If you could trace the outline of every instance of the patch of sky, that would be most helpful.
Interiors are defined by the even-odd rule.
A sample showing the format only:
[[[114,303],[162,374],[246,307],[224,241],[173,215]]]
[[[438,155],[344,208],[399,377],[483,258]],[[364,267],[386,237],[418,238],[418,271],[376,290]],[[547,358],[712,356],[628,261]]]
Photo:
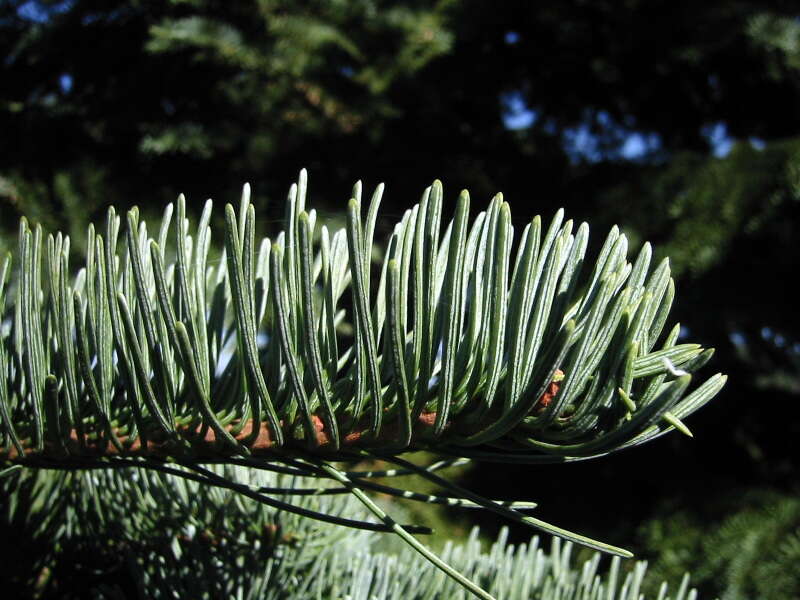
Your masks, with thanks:
[[[236,334],[232,333],[218,356],[217,363],[214,370],[216,377],[220,377],[224,372],[237,350],[237,345]],[[267,345],[269,341],[269,336],[261,331],[256,337],[256,342],[258,349],[263,350]]]
[[[591,163],[611,159],[636,161],[650,156],[662,149],[662,138],[658,133],[643,131],[635,129],[635,123],[619,123],[605,111],[587,112],[583,121],[575,126],[564,128],[561,134],[565,151],[573,163],[585,161]],[[510,130],[523,130],[537,125],[549,135],[557,135],[557,127],[540,112],[530,107],[521,91],[513,91],[501,94],[502,118],[505,127]],[[735,141],[729,134],[725,123],[717,122],[703,127],[702,134],[708,141],[714,156],[720,158],[727,156]],[[748,140],[754,149],[761,150],[766,146],[764,140],[754,137]]]
[[[780,333],[775,331],[769,327],[766,326],[761,328],[760,332],[761,336],[765,341],[769,341],[777,347],[782,348],[787,345],[787,340],[785,336]]]
[[[71,75],[64,73],[59,78],[59,85],[61,89],[64,94],[68,94],[71,90],[73,86],[73,79]]]
[[[260,349],[266,348],[269,341],[269,336],[265,333],[261,332],[257,334],[256,339],[257,347]]]
[[[715,157],[722,158],[728,155],[733,145],[735,140],[729,135],[726,124],[722,122],[717,122],[703,127],[701,132],[708,142]]]
[[[800,342],[791,342],[782,334],[777,332],[768,326],[765,326],[760,329],[760,336],[763,340],[772,344],[777,348],[786,349],[794,353],[800,353]],[[735,331],[730,333],[728,337],[733,344],[737,346],[747,346],[747,337],[741,332]]]
[[[746,339],[744,335],[740,332],[734,331],[729,334],[729,338],[732,343],[737,346],[744,346],[746,343]]]
[[[97,22],[101,19],[100,18],[99,14],[94,14],[90,13],[85,15],[81,18],[81,23],[84,25],[91,25]]]
[[[64,0],[60,2],[48,3],[32,0],[18,5],[16,12],[19,17],[32,22],[42,24],[47,22],[53,17],[66,12],[74,5],[74,0]]]
[[[589,162],[598,162],[603,158],[603,154],[600,149],[600,141],[598,136],[592,133],[590,124],[584,123],[576,127],[568,128],[564,131],[563,138],[563,142],[567,153],[573,162],[579,162],[582,160]]]
[[[628,134],[620,149],[620,153],[623,158],[630,160],[635,160],[661,148],[661,137],[655,133],[633,132]]]
[[[533,110],[528,107],[523,95],[520,91],[514,91],[501,94],[502,111],[502,116],[504,124],[507,129],[514,130],[524,129],[533,126],[539,118],[537,111]]]
[[[599,111],[593,114],[587,114],[583,123],[576,126],[564,129],[563,142],[566,153],[574,163],[583,161],[592,163],[608,159],[621,159],[635,161],[650,155],[661,148],[661,138],[657,133],[638,131],[631,125],[619,123],[605,111]]]

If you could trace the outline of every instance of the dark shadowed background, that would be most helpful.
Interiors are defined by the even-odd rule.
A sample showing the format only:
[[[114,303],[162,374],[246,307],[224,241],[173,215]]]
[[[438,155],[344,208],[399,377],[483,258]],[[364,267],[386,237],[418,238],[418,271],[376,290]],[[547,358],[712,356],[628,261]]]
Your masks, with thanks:
[[[12,248],[20,215],[71,234],[79,251],[87,223],[100,220],[110,202],[122,210],[136,204],[153,216],[183,191],[196,211],[209,196],[221,205],[237,199],[241,183],[251,181],[263,235],[276,229],[285,192],[301,167],[309,168],[311,205],[328,214],[344,207],[354,180],[387,184],[380,227],[385,232],[435,177],[443,180],[451,211],[461,188],[469,188],[475,207],[483,207],[498,190],[510,202],[516,226],[564,206],[569,217],[591,223],[595,245],[615,222],[629,235],[634,251],[646,239],[654,243],[658,256],[670,255],[679,290],[673,316],[692,340],[718,349],[711,368],[731,374],[722,395],[688,421],[694,439],[674,433],[636,451],[586,463],[546,467],[479,466],[466,473],[465,483],[488,496],[536,499],[544,519],[631,548],[648,559],[659,575],[674,580],[690,569],[700,590],[711,596],[780,598],[775,589],[800,591],[800,504],[797,500],[800,381],[800,314],[791,288],[796,278],[800,216],[800,7],[794,2],[587,1],[529,2],[333,0],[228,2],[221,0],[67,0],[59,2],[0,0],[0,250]],[[488,516],[481,524],[490,535],[501,525]],[[745,595],[729,595],[736,581]],[[518,530],[514,539],[525,540],[531,532]]]

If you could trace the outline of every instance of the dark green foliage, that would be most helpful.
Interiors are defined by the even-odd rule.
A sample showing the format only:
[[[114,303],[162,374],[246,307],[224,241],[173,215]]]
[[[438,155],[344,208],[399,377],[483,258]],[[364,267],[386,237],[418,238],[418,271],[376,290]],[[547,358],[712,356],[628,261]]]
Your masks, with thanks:
[[[309,165],[332,202],[357,174],[385,178],[401,197],[416,193],[417,183],[440,176],[483,197],[501,187],[513,195],[536,179],[538,213],[566,203],[580,204],[619,181],[617,161],[631,132],[651,140],[644,157],[662,162],[678,151],[708,152],[707,128],[722,122],[736,139],[784,137],[798,132],[796,53],[792,48],[791,2],[657,3],[560,2],[556,5],[515,1],[494,5],[469,0],[428,3],[364,0],[343,3],[241,2],[235,6],[210,0],[126,2],[12,0],[3,4],[0,20],[3,89],[0,93],[0,166],[5,207],[17,214],[48,217],[52,227],[69,221],[62,190],[67,187],[84,198],[83,212],[99,211],[109,200],[123,206],[148,200],[158,207],[178,193],[219,195],[233,183],[251,179],[261,201],[283,195],[274,175]],[[509,132],[503,117],[526,109],[537,112],[529,127]]]
[[[744,600],[752,598],[779,600],[800,597],[800,573],[796,567],[800,558],[800,502],[795,496],[763,491],[750,491],[735,499],[711,499],[698,511],[679,510],[662,513],[663,517],[645,526],[642,531],[647,554],[652,557],[651,571],[659,577],[675,577],[691,566],[694,582],[699,589],[718,594],[722,600]]]
[[[0,183],[4,209],[44,220],[51,228],[73,222],[71,197],[79,193],[84,217],[115,200],[126,206],[150,196],[158,205],[174,198],[175,185],[193,196],[195,191],[217,195],[236,173],[266,173],[255,182],[268,181],[287,164],[296,171],[297,151],[324,140],[343,139],[376,143],[383,133],[378,124],[397,111],[385,91],[399,80],[406,79],[451,47],[453,33],[444,27],[442,9],[367,1],[339,3],[317,2],[303,6],[291,1],[229,3],[209,1],[101,2],[79,0],[64,2],[4,2],[0,11],[0,75],[4,82],[0,96]],[[258,189],[277,193],[279,188],[262,185]]]
[[[800,433],[796,399],[800,389],[800,321],[787,289],[797,276],[796,230],[800,217],[799,186],[800,144],[796,138],[771,143],[759,151],[746,141],[735,145],[726,158],[707,158],[692,153],[675,158],[668,167],[650,168],[647,174],[605,196],[606,213],[619,219],[625,211],[635,230],[663,243],[656,252],[670,255],[672,265],[684,282],[676,309],[681,320],[698,339],[720,341],[716,359],[738,372],[737,393],[726,399],[727,408],[709,412],[702,419],[717,430],[730,432],[729,452],[721,450],[718,439],[698,440],[698,453],[715,453],[736,465],[736,476],[781,486],[794,483],[798,463],[793,441]],[[640,197],[643,211],[627,211],[626,197]]]

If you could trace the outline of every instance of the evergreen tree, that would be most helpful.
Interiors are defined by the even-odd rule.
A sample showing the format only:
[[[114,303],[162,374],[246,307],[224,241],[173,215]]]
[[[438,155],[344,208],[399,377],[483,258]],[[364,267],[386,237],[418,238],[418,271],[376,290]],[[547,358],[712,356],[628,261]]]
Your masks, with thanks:
[[[717,591],[720,598],[726,600],[742,600],[751,598],[780,599],[797,597],[800,592],[800,576],[796,568],[800,547],[800,503],[795,495],[782,494],[766,490],[742,490],[737,497],[711,503],[692,513],[673,505],[667,508],[669,520],[648,522],[642,529],[646,554],[656,560],[651,566],[652,579],[649,589],[654,590],[653,581],[660,576],[668,578],[683,574],[687,565],[691,565],[693,582],[700,590]]]
[[[793,230],[797,222],[798,50],[800,36],[795,2],[724,1],[705,6],[687,2],[502,2],[274,2],[226,3],[203,1],[96,2],[85,0],[10,0],[0,4],[0,220],[2,249],[15,246],[12,229],[21,214],[70,234],[73,247],[83,253],[87,221],[101,222],[109,202],[125,208],[137,203],[149,217],[183,190],[191,200],[186,211],[197,218],[200,197],[223,197],[242,180],[254,181],[254,202],[267,225],[282,217],[283,174],[309,164],[315,175],[315,197],[321,213],[339,204],[357,174],[389,183],[385,213],[400,216],[422,183],[438,175],[484,199],[501,188],[514,206],[514,226],[520,231],[535,213],[550,214],[558,205],[602,228],[622,223],[634,249],[645,239],[656,241],[656,258],[668,255],[680,289],[674,310],[687,336],[717,348],[718,369],[742,375],[721,400],[692,421],[705,433],[694,441],[667,439],[654,446],[571,468],[572,477],[528,476],[512,465],[479,466],[468,473],[470,488],[490,495],[536,494],[549,517],[616,543],[628,543],[641,521],[662,512],[656,505],[686,502],[699,493],[722,500],[743,485],[769,486],[783,494],[796,493],[797,456],[790,441],[797,436],[798,353],[800,337],[793,297],[783,289],[794,277]],[[588,511],[584,489],[615,482],[615,493],[594,499]],[[388,234],[393,223],[377,219],[376,235]],[[528,533],[511,529],[511,540],[526,540]],[[498,524],[484,521],[481,528],[495,535]]]

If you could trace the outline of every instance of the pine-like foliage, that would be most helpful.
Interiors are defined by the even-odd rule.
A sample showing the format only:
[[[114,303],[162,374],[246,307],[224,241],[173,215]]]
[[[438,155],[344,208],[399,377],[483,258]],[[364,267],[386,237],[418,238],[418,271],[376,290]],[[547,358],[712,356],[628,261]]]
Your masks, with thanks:
[[[118,470],[59,472],[41,470],[23,475],[20,480],[4,486],[6,492],[13,490],[19,501],[8,504],[0,518],[30,538],[27,543],[44,549],[31,566],[19,561],[4,574],[7,593],[35,589],[40,597],[146,598],[239,598],[249,600],[291,600],[324,599],[378,600],[467,599],[466,591],[409,548],[381,549],[375,532],[355,532],[265,507],[235,492],[144,469],[132,469],[128,472]],[[639,600],[646,569],[644,561],[624,569],[618,557],[603,565],[599,553],[582,562],[572,558],[572,544],[555,539],[549,552],[542,548],[537,537],[519,547],[507,544],[505,530],[488,550],[482,549],[476,528],[464,544],[447,544],[441,558],[497,597],[509,600]],[[213,466],[214,473],[255,489],[273,490],[315,486],[318,482],[251,469]],[[366,517],[365,510],[350,495],[326,494],[334,489],[325,487],[297,502],[306,509]],[[688,575],[670,596],[663,583],[658,599],[691,600],[697,597],[688,587]]]
[[[729,495],[722,501],[708,498],[705,514],[699,515],[691,511],[669,511],[668,520],[657,519],[647,524],[644,530],[646,548],[653,557],[652,571],[656,577],[669,579],[684,572],[690,564],[694,583],[704,592],[713,593],[722,600],[746,600],[751,598],[778,600],[800,597],[800,571],[796,568],[800,557],[800,500],[794,495],[751,489],[735,496]]]
[[[649,244],[629,264],[626,238],[614,227],[594,260],[587,259],[589,225],[574,226],[559,212],[546,229],[536,216],[515,242],[508,204],[499,195],[470,222],[468,193],[461,193],[452,221],[442,230],[442,185],[436,181],[393,229],[375,286],[371,265],[374,234],[383,186],[378,187],[363,218],[360,183],[348,204],[346,228],[331,233],[306,206],[306,176],[304,171],[288,195],[284,232],[255,243],[255,212],[246,185],[238,212],[226,205],[224,247],[220,261],[209,264],[211,205],[209,200],[195,229],[190,226],[183,197],[168,208],[154,238],[135,209],[129,211],[120,254],[120,218],[110,208],[103,236],[90,227],[85,265],[70,278],[69,239],[20,222],[19,264],[0,340],[0,456],[19,466],[61,468],[110,468],[140,466],[176,474],[173,462],[190,470],[195,481],[230,488],[275,508],[356,527],[394,531],[437,566],[479,595],[484,593],[429,552],[363,492],[376,487],[365,474],[332,465],[372,457],[396,464],[395,473],[415,472],[448,490],[457,503],[476,505],[559,536],[623,556],[629,553],[520,514],[520,507],[487,500],[440,477],[435,471],[462,458],[533,464],[582,460],[641,444],[675,428],[688,432],[682,419],[711,399],[726,381],[719,373],[689,393],[691,377],[713,354],[696,344],[677,344],[678,326],[661,336],[675,294],[667,260],[651,271]],[[267,492],[251,490],[201,465],[224,462],[331,480],[358,498],[382,523],[378,525],[302,509]],[[420,468],[399,456],[410,449],[425,449],[454,458]],[[452,502],[384,486],[382,491],[423,501]],[[0,265],[0,280],[4,285],[12,271],[10,255]]]

